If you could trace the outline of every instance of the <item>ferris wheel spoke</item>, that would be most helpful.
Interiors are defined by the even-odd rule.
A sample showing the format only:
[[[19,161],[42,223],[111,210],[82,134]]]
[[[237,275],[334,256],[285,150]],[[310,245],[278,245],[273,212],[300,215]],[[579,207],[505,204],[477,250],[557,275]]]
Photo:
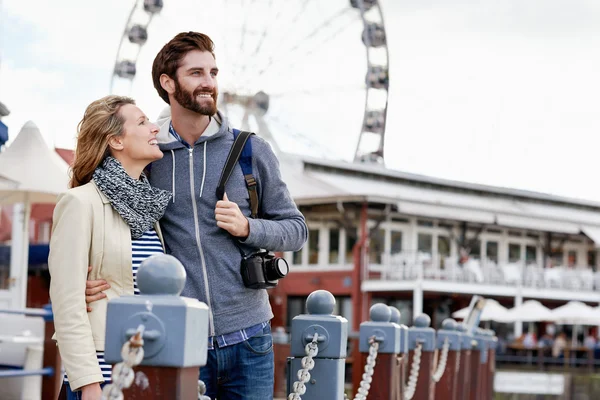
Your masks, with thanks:
[[[310,60],[309,56],[313,55],[317,49],[314,46],[305,50],[305,52],[297,54],[293,59],[288,59],[286,63],[282,65],[277,65],[279,68],[287,71],[297,69],[301,69],[305,64],[315,60]],[[357,22],[351,19],[348,23],[342,26],[331,34],[319,42],[321,46],[328,43],[332,41],[338,37]],[[269,75],[265,73],[268,72],[268,69],[264,69],[257,72],[256,79],[265,79]],[[273,64],[272,67],[277,64]],[[304,60],[304,63],[301,61]]]
[[[352,10],[350,8],[346,8],[339,11],[335,14],[325,20],[307,35],[299,40],[298,40],[296,44],[276,57],[271,57],[267,65],[258,71],[258,76],[261,76],[272,67],[282,61],[286,59],[286,56],[295,51],[311,39],[312,39],[323,29],[328,26],[337,19]]]
[[[338,85],[324,86],[313,89],[303,89],[280,92],[270,93],[269,96],[274,99],[287,97],[298,96],[311,96],[316,94],[333,93],[356,92],[360,91],[364,91],[364,85],[342,86]]]

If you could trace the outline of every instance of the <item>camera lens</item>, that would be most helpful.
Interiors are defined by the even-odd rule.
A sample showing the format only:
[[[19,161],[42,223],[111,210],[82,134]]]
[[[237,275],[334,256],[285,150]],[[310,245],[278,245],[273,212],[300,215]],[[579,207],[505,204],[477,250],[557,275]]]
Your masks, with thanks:
[[[289,271],[289,267],[285,259],[277,257],[275,257],[268,261],[266,265],[266,271],[267,279],[271,281],[277,280],[283,278],[287,275]]]

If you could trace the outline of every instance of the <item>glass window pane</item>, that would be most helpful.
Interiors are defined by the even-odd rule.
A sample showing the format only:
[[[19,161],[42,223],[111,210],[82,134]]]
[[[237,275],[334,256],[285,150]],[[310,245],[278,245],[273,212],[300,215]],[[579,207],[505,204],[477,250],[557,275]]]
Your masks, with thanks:
[[[371,233],[369,244],[369,259],[370,263],[375,264],[382,264],[382,255],[384,251],[385,241],[385,230],[379,229]]]
[[[509,243],[509,256],[508,258],[511,263],[515,262],[519,262],[521,258],[521,244]]]
[[[439,255],[445,257],[450,255],[450,240],[448,237],[444,236],[438,236],[438,251]]]
[[[498,263],[498,242],[493,241],[489,241],[487,242],[486,243],[486,258],[496,263]]]
[[[298,251],[293,253],[292,263],[295,265],[301,265],[302,263],[302,251],[303,251],[302,249]]]
[[[339,229],[331,228],[329,231],[329,264],[339,264],[340,260],[339,253],[340,241],[339,243],[340,234]]]
[[[592,250],[588,251],[588,266],[592,267],[592,268],[595,272],[596,268],[596,250]]]
[[[318,263],[318,255],[319,251],[318,247],[319,241],[319,230],[315,229],[310,229],[308,237],[309,246],[308,248],[309,252],[308,259],[308,264],[313,265]]]
[[[432,242],[433,244],[432,236],[431,234],[423,233],[419,233],[418,236],[418,246],[417,250],[420,252],[429,253],[427,254],[432,254]]]
[[[571,267],[577,265],[577,252],[573,250],[572,250],[568,252],[568,266]]]
[[[562,249],[557,248],[553,248],[551,252],[551,265],[554,266],[562,266],[563,264],[563,253]]]
[[[352,264],[353,262],[353,248],[355,244],[357,241],[357,230],[356,228],[353,228],[346,230],[346,254],[345,263],[348,264]]]
[[[391,231],[391,255],[394,255],[402,252],[402,232],[400,231]]]
[[[526,264],[533,264],[537,263],[537,249],[535,246],[527,245],[526,248]]]

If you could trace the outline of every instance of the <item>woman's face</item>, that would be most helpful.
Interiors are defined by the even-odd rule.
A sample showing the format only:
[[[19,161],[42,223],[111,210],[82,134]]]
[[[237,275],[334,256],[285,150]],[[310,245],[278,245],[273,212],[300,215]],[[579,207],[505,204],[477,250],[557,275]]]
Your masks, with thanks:
[[[143,162],[148,163],[162,158],[164,153],[159,149],[156,137],[159,131],[157,125],[150,123],[147,117],[137,106],[130,104],[126,104],[120,108],[120,115],[125,119],[123,133],[119,138],[122,145],[119,158],[123,158],[121,162],[138,164]]]

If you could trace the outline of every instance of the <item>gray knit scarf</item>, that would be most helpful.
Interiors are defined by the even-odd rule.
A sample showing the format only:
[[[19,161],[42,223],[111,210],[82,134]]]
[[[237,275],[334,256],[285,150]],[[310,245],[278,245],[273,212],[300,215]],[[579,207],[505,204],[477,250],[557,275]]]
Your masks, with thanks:
[[[138,239],[156,223],[163,215],[172,196],[171,192],[152,187],[144,173],[141,174],[140,179],[136,180],[129,176],[120,163],[114,158],[109,155],[96,170],[93,175],[93,179],[97,186],[108,198],[112,206],[129,225],[132,239]]]

